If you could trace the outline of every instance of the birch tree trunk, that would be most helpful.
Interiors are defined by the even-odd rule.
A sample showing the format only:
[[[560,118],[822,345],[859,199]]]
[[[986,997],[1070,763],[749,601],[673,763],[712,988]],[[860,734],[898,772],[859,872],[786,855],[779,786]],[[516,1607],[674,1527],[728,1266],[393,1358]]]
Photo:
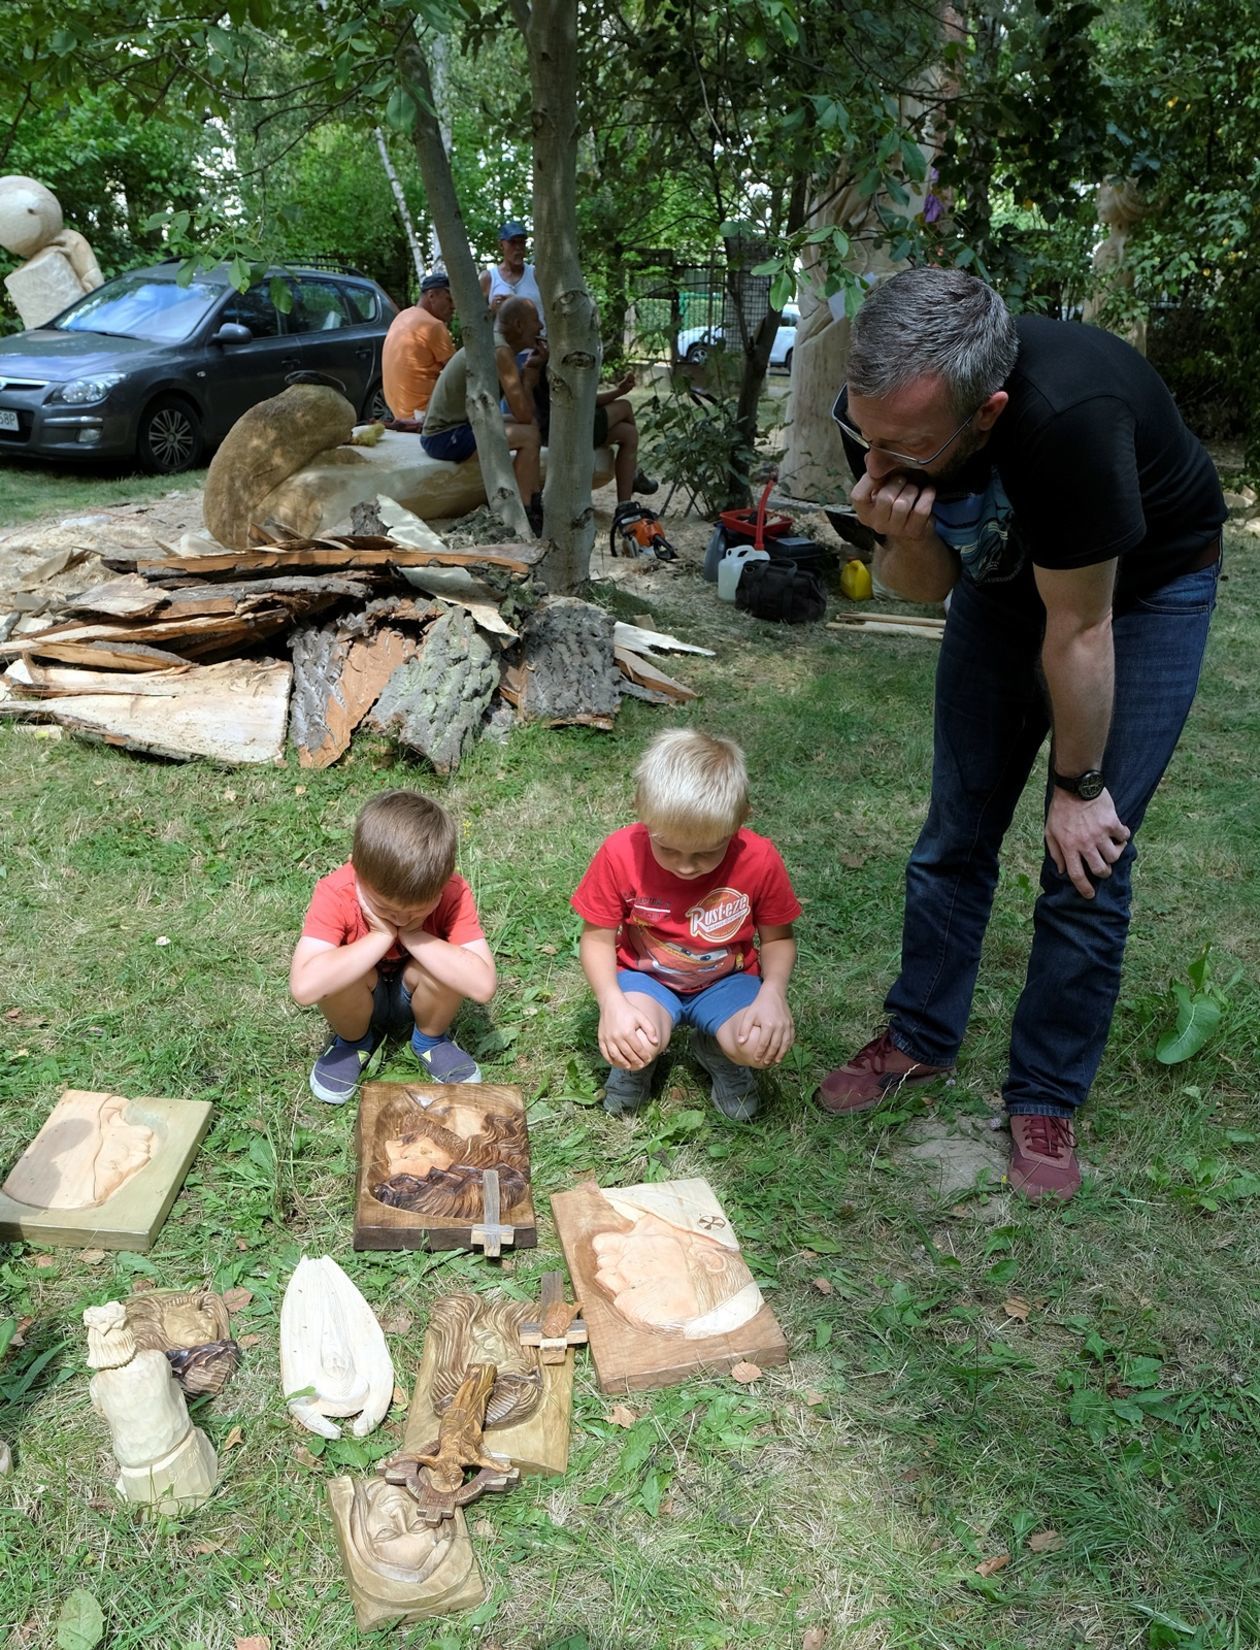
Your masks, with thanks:
[[[390,157],[384,131],[377,125],[375,135],[383,166],[393,194],[416,271],[418,284],[423,280],[427,272],[424,258],[398,175]]]
[[[533,98],[533,187],[536,264],[548,332],[551,406],[547,477],[544,493],[544,535],[551,544],[540,572],[551,590],[570,590],[588,578],[595,529],[591,495],[593,464],[593,423],[601,353],[598,313],[584,282],[579,262],[576,204],[576,166],[579,136],[577,108],[577,0],[514,0],[513,10],[527,43]]]
[[[413,139],[432,218],[438,236],[462,330],[468,374],[467,411],[476,437],[477,453],[490,509],[524,540],[532,538],[506,442],[494,352],[492,319],[481,290],[435,109],[427,60],[418,42],[412,38],[399,47],[399,62],[404,81],[417,96]]]

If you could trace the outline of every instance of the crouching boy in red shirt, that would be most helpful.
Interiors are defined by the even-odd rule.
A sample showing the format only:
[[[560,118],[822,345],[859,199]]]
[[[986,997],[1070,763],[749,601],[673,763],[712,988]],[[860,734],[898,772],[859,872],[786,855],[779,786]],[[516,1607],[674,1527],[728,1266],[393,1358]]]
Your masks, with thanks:
[[[337,1105],[354,1096],[372,1052],[387,1035],[411,1032],[411,1048],[428,1076],[442,1083],[480,1082],[477,1063],[446,1034],[464,998],[487,1003],[495,991],[496,971],[467,882],[455,872],[456,826],[447,811],[421,793],[399,790],[371,798],[356,819],[351,860],[317,883],[291,964],[290,989],[297,1004],[318,1006],[334,1034],[309,1075],[311,1091],[319,1099]]]
[[[693,1053],[712,1078],[712,1102],[725,1117],[742,1122],[755,1116],[758,1100],[754,1071],[781,1062],[795,1038],[785,990],[797,956],[792,924],[801,911],[778,851],[768,840],[741,827],[749,811],[747,774],[742,751],[732,741],[678,728],[655,737],[636,771],[635,807],[639,822],[615,832],[602,844],[571,900],[584,922],[579,957],[600,1009],[598,1044],[611,1066],[603,1105],[612,1114],[632,1113],[649,1099],[654,1066],[680,1020],[694,1028]]]

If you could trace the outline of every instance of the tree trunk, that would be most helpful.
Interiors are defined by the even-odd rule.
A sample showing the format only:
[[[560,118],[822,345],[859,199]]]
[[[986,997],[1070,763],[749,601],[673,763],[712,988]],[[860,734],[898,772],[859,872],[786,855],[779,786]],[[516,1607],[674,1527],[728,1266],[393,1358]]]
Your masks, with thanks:
[[[398,175],[390,157],[384,131],[377,125],[375,134],[384,170],[393,193],[415,269],[417,280],[417,291],[427,272],[419,241]]]
[[[403,80],[416,95],[413,137],[421,175],[461,323],[468,373],[467,412],[476,437],[478,455],[489,507],[511,530],[525,539],[532,538],[506,442],[494,352],[492,318],[485,302],[454,187],[448,156],[436,116],[427,61],[418,43],[409,39],[398,51]]]
[[[585,285],[579,261],[576,204],[576,165],[579,135],[576,88],[577,59],[577,0],[535,0],[526,17],[522,0],[513,7],[523,28],[529,56],[533,97],[534,223],[538,275],[548,332],[551,415],[544,506],[544,535],[552,545],[542,564],[542,575],[550,590],[570,590],[587,578],[595,534],[591,496],[593,456],[592,433],[601,351],[597,310]]]

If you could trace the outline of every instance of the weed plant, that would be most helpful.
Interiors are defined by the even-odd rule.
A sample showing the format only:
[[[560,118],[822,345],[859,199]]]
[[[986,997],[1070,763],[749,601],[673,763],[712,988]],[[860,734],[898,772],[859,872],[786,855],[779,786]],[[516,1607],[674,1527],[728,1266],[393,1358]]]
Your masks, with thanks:
[[[559,1256],[547,1195],[592,1172],[605,1184],[704,1174],[724,1201],[791,1346],[792,1362],[745,1387],[723,1377],[625,1398],[624,1426],[579,1357],[571,1470],[477,1503],[469,1519],[491,1595],[480,1610],[402,1633],[409,1650],[790,1650],[1031,1650],[1242,1650],[1260,1643],[1260,1381],[1257,1362],[1260,871],[1254,755],[1260,744],[1260,585],[1255,540],[1236,539],[1202,689],[1179,753],[1145,825],[1126,980],[1109,1048],[1081,1129],[1089,1179],[1069,1208],[1031,1209],[991,1191],[942,1200],[904,1148],[921,1119],[996,1118],[1011,1013],[1022,979],[1040,851],[1035,783],[1011,833],[968,1039],[953,1087],[841,1124],[810,1108],[815,1080],[873,1034],[897,960],[903,863],[926,811],[934,645],[920,640],[770,630],[725,607],[684,567],[652,608],[656,623],[712,644],[718,657],[678,667],[702,697],[678,713],[627,702],[614,732],[525,730],[479,746],[450,783],[366,740],[329,772],[164,764],[11,726],[0,729],[0,884],[5,900],[0,1165],[6,1169],[64,1086],[212,1099],[214,1126],[150,1255],[0,1248],[0,1317],[12,1342],[0,1368],[0,1428],[19,1464],[0,1484],[0,1625],[14,1650],[51,1645],[73,1588],[99,1601],[109,1649],[230,1650],[240,1638],[298,1650],[359,1644],[333,1544],[323,1485],[336,1470],[363,1471],[401,1441],[402,1404],[371,1439],[324,1443],[295,1428],[282,1403],[276,1332],[283,1289],[300,1254],[334,1254],[385,1318],[400,1387],[412,1384],[432,1299],[459,1288],[530,1297]],[[461,821],[461,853],[501,967],[499,995],[459,1026],[490,1079],[520,1084],[529,1100],[540,1245],[496,1264],[468,1254],[359,1254],[350,1251],[353,1109],[318,1105],[305,1086],[320,1024],[286,999],[286,966],[313,881],[345,858],[355,809],[377,789],[405,783],[439,794]],[[718,1118],[680,1040],[658,1100],[630,1121],[603,1114],[593,1008],[578,967],[570,893],[600,838],[629,817],[631,769],[647,737],[675,719],[738,736],[749,753],[757,827],[780,846],[804,905],[793,999],[800,1039],[747,1128]],[[115,1500],[105,1428],[89,1413],[81,1312],[140,1283],[242,1290],[243,1368],[221,1397],[193,1407],[221,1454],[221,1484],[208,1506],[181,1520],[151,1519]],[[1175,1069],[1154,1060],[1169,985],[1209,940],[1223,976],[1242,969],[1217,1036]],[[389,1050],[380,1069],[411,1077],[407,1055]]]

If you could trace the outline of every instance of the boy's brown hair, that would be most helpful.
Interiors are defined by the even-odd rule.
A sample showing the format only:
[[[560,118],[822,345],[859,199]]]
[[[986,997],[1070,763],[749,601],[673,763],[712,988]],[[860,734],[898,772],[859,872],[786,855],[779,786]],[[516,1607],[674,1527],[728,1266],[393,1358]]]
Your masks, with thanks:
[[[351,859],[357,877],[385,900],[403,905],[422,905],[436,898],[455,870],[457,831],[454,821],[446,810],[419,791],[397,790],[380,794],[367,802],[356,817]]]

